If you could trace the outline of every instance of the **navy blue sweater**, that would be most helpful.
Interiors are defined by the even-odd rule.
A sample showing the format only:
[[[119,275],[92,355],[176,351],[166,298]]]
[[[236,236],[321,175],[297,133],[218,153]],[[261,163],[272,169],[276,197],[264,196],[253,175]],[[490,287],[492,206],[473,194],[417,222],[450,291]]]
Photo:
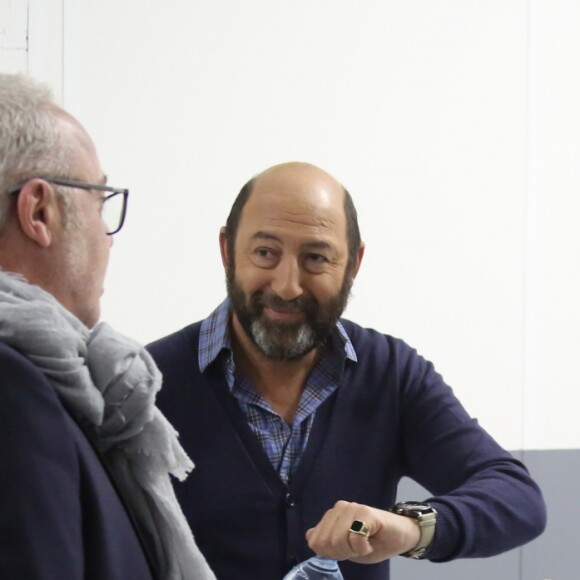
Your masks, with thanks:
[[[159,407],[180,433],[181,442],[197,466],[185,482],[176,484],[176,492],[199,545],[219,580],[279,580],[295,562],[311,556],[304,535],[337,500],[347,500],[385,509],[395,502],[397,485],[402,476],[409,476],[434,494],[428,501],[439,511],[435,536],[426,557],[434,561],[494,555],[525,543],[541,533],[545,525],[545,508],[541,493],[523,465],[500,447],[467,413],[431,365],[403,342],[342,320],[357,352],[358,362],[347,361],[339,389],[318,409],[307,448],[288,487],[280,480],[229,391],[217,362],[201,373],[198,364],[199,322],[148,346],[165,378],[158,400]],[[346,580],[389,579],[389,562],[365,566],[343,561],[340,566]]]

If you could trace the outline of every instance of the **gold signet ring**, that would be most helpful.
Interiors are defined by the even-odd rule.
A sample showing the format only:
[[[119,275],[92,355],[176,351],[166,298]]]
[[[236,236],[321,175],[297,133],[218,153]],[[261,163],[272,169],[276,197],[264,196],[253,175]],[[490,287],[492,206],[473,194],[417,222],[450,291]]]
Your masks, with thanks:
[[[369,530],[364,522],[359,520],[354,520],[351,525],[349,531],[356,534],[361,535],[368,538],[370,534]]]

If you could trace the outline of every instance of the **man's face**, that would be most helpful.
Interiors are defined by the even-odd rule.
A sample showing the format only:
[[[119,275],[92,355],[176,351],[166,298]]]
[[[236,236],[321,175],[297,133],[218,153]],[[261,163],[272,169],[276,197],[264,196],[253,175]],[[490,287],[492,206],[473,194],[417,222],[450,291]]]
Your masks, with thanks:
[[[100,319],[100,303],[109,256],[112,237],[106,235],[106,229],[100,215],[102,192],[79,190],[65,190],[64,195],[71,196],[67,227],[63,233],[62,243],[61,280],[57,298],[87,326],[92,327]],[[91,183],[103,183],[104,177],[93,143],[83,129],[77,124],[67,119],[72,140],[75,145],[75,158],[72,164],[72,178]]]
[[[342,188],[325,174],[309,166],[291,165],[271,170],[258,179],[242,213],[234,246],[236,251],[226,266],[227,288],[235,319],[257,349],[268,358],[280,360],[292,360],[300,358],[324,342],[345,308],[352,283],[352,271],[347,271],[348,252]]]

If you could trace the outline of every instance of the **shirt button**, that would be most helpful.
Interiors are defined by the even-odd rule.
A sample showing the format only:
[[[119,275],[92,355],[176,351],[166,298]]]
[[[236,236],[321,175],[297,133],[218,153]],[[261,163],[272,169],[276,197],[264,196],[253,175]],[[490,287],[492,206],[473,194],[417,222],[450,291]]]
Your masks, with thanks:
[[[293,496],[289,493],[287,493],[285,497],[285,502],[287,506],[287,507],[292,508],[295,506],[295,500]]]

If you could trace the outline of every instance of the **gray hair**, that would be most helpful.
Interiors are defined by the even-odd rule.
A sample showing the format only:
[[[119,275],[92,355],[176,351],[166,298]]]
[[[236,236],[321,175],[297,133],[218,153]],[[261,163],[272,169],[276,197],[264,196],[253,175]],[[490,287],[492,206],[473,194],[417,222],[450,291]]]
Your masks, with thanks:
[[[20,75],[0,74],[0,232],[6,223],[9,205],[9,189],[30,178],[43,175],[58,176],[65,176],[69,173],[70,145],[64,135],[58,117],[59,110],[48,88]]]

